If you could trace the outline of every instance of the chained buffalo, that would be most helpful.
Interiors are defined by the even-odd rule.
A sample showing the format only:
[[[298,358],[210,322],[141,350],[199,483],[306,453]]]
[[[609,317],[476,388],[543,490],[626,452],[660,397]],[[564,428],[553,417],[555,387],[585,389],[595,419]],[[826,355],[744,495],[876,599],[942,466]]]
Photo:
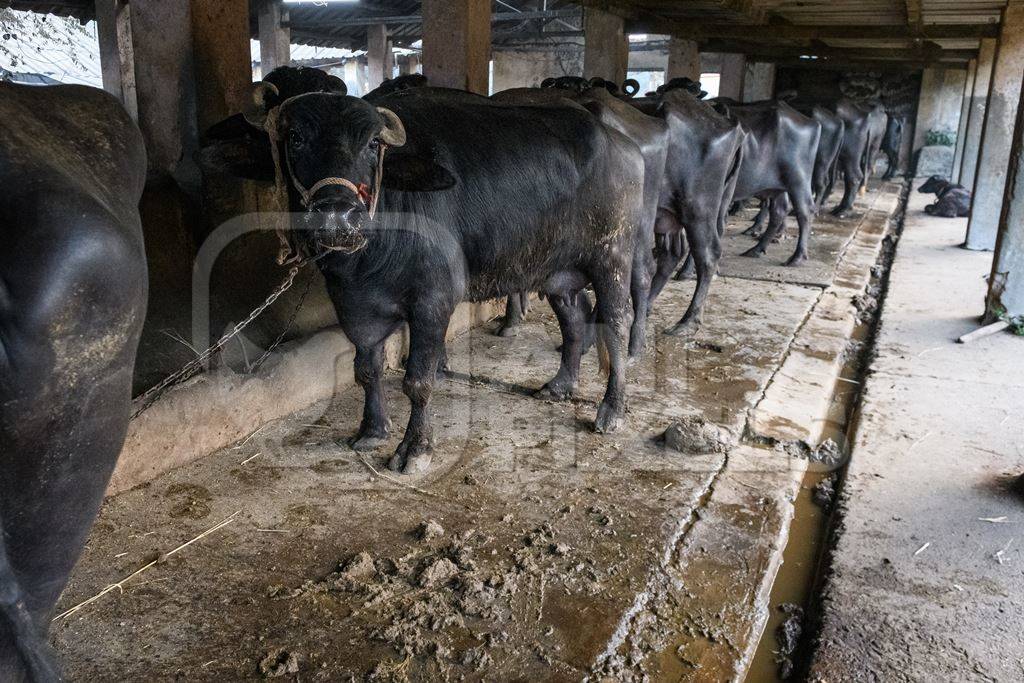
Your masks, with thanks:
[[[61,677],[46,640],[53,609],[82,550],[122,446],[129,418],[134,361],[146,307],[147,272],[138,207],[147,170],[142,136],[116,100],[100,90],[78,86],[37,87],[0,83],[0,179],[4,188],[0,224],[5,249],[0,250],[0,470],[0,681],[56,681]]]
[[[919,192],[926,194],[933,193],[937,198],[936,202],[925,207],[925,212],[931,215],[950,218],[963,217],[969,217],[971,209],[971,192],[961,185],[951,183],[940,176],[934,174],[919,188]]]
[[[881,152],[886,155],[888,166],[884,175],[882,176],[883,180],[890,180],[895,177],[898,171],[900,149],[902,145],[905,123],[903,119],[895,116],[889,115],[887,123],[886,130],[883,137],[881,145]]]
[[[593,285],[601,339],[607,348],[609,367],[607,388],[595,422],[597,432],[610,432],[621,423],[625,407],[625,350],[630,318],[629,278],[642,210],[643,158],[633,143],[584,112],[559,106],[547,109],[498,105],[483,97],[451,97],[425,87],[389,94],[373,102],[335,94],[313,93],[290,98],[264,116],[277,174],[286,185],[293,214],[291,240],[301,252],[316,256],[343,330],[356,347],[355,376],[365,393],[364,414],[352,447],[363,450],[379,446],[389,431],[382,384],[385,340],[407,322],[411,342],[402,389],[413,406],[403,440],[388,463],[392,470],[411,473],[429,465],[432,433],[428,406],[450,318],[460,300],[480,301],[521,291],[544,292],[556,310],[563,338],[561,368],[539,392],[547,398],[566,398],[576,390],[585,323],[575,299],[586,285]],[[275,172],[250,138],[212,141],[202,154],[205,165],[245,177],[265,178]],[[259,105],[269,85],[258,84],[256,101]]]
[[[768,245],[782,230],[784,220],[792,207],[800,229],[796,249],[785,265],[794,266],[806,261],[814,207],[812,181],[821,133],[821,124],[802,114],[785,102],[777,101],[758,102],[745,105],[722,99],[710,101],[724,114],[738,121],[746,133],[742,158],[734,195],[735,201],[755,197],[771,201],[769,224],[756,245],[743,255],[759,258],[765,253]]]

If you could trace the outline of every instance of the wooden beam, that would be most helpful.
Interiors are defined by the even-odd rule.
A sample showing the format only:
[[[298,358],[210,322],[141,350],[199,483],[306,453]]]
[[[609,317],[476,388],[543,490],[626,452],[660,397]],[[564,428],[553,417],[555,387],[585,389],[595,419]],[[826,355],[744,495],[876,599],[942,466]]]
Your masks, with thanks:
[[[740,53],[747,55],[749,61],[755,56],[769,56],[775,58],[797,58],[805,56],[831,57],[858,60],[897,60],[927,62],[955,61],[966,62],[977,56],[977,50],[944,50],[933,44],[912,48],[835,47],[815,41],[801,45],[784,45],[747,41],[712,39],[701,42],[701,52]]]
[[[737,39],[747,39],[755,32],[761,33],[764,37],[782,40],[847,39],[877,40],[888,39],[925,39],[976,38],[999,37],[999,25],[994,23],[976,24],[927,24],[914,27],[907,25],[869,25],[865,26],[835,25],[824,26],[781,24],[704,24],[667,20],[645,20],[627,21],[628,33],[668,34],[680,38],[698,40],[714,38]]]
[[[937,66],[934,62],[882,60],[860,60],[854,61],[847,59],[826,58],[818,59],[803,59],[760,57],[753,57],[758,61],[764,61],[774,63],[778,67],[783,67],[804,69],[842,71],[848,72],[857,71],[882,71],[905,72],[917,71]],[[947,70],[967,70],[966,62],[944,62],[940,65]]]
[[[415,25],[422,24],[422,15],[391,15],[389,16],[372,16],[352,17],[333,21],[327,20],[321,21],[314,25],[304,25],[294,22],[289,22],[283,25],[296,31],[325,33],[333,29],[349,27],[369,26],[381,24],[388,25]],[[559,9],[516,12],[508,11],[493,13],[491,17],[492,23],[511,21],[540,20],[562,18],[579,18],[583,15],[579,8],[561,8]]]
[[[920,33],[923,22],[922,10],[921,5],[921,0],[906,0],[906,5],[907,23],[915,33]]]

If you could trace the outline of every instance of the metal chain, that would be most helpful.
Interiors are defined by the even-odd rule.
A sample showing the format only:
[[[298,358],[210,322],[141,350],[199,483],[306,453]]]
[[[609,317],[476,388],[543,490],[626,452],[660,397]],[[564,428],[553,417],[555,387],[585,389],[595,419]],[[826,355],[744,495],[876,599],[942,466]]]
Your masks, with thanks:
[[[314,277],[311,273],[306,282],[305,287],[290,317],[281,332],[274,341],[256,361],[249,369],[249,374],[254,374],[270,356],[275,349],[282,343],[286,335],[293,325],[304,302],[310,291]]]
[[[132,401],[137,406],[130,419],[135,419],[152,405],[167,389],[184,381],[197,373],[208,360],[269,307],[286,291],[292,286],[299,271],[308,264],[321,258],[322,255],[305,259],[292,267],[283,282],[268,296],[266,300],[214,344],[180,369]],[[293,322],[298,309],[292,315]],[[262,363],[265,358],[261,358],[257,363]],[[302,299],[306,298],[304,293]],[[275,345],[280,342],[280,338]]]

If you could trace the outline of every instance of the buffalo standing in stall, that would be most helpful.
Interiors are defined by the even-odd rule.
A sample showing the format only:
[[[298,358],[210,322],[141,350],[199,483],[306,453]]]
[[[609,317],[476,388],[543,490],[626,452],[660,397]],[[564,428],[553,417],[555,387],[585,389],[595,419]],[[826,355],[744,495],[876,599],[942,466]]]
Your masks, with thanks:
[[[277,168],[286,184],[294,212],[292,240],[309,253],[330,252],[318,261],[343,330],[356,347],[355,376],[365,392],[364,415],[353,446],[358,449],[376,448],[387,436],[388,422],[382,386],[385,340],[405,322],[410,326],[410,351],[402,388],[413,406],[404,438],[388,465],[393,471],[415,472],[429,465],[431,430],[428,407],[450,317],[460,300],[478,301],[526,290],[546,293],[555,309],[563,336],[561,368],[543,391],[553,397],[571,396],[576,389],[585,323],[575,299],[589,283],[595,289],[597,314],[610,362],[609,382],[594,425],[599,433],[614,430],[625,411],[625,350],[630,317],[629,277],[642,211],[643,158],[632,142],[598,123],[590,114],[563,107],[545,109],[499,106],[484,98],[453,98],[428,87],[388,94],[373,105],[363,100],[334,94],[303,94],[266,113],[269,140],[248,136],[213,142],[204,152],[205,163],[245,177],[268,180],[276,171],[266,143],[276,146]],[[372,188],[379,179],[384,191],[374,195]],[[371,218],[368,206],[380,209]]]
[[[85,543],[122,445],[129,418],[134,360],[146,308],[147,272],[138,207],[147,170],[142,136],[119,104],[103,91],[77,86],[34,87],[0,83],[0,174],[4,189],[0,225],[5,247],[0,253],[0,470],[0,681],[58,681],[60,673],[45,641],[54,606]]]
[[[768,245],[778,234],[791,208],[795,211],[799,228],[799,236],[796,249],[785,265],[794,266],[806,261],[814,207],[812,180],[821,132],[820,123],[800,113],[785,102],[771,101],[742,105],[726,100],[712,100],[717,110],[739,122],[746,133],[742,158],[734,195],[736,201],[755,196],[771,202],[769,225],[753,248],[745,252],[745,256],[760,257],[765,253]]]
[[[845,125],[837,115],[822,107],[814,106],[810,113],[811,117],[821,125],[821,132],[812,177],[812,188],[816,214],[834,185],[840,148],[843,137]],[[772,210],[772,202],[764,201],[754,223],[743,233],[759,237],[767,223]],[[784,229],[784,225],[779,230],[780,234]]]
[[[887,117],[881,104],[869,105],[862,105],[848,99],[843,99],[836,104],[836,114],[844,120],[845,130],[839,156],[839,170],[843,173],[845,186],[842,201],[831,212],[838,217],[844,217],[852,208],[858,192],[866,188],[868,179],[880,149],[887,124]]]
[[[902,145],[905,123],[903,119],[889,114],[886,130],[881,145],[881,152],[885,154],[887,159],[888,165],[886,172],[882,177],[883,180],[890,180],[895,177],[898,171],[900,149]]]

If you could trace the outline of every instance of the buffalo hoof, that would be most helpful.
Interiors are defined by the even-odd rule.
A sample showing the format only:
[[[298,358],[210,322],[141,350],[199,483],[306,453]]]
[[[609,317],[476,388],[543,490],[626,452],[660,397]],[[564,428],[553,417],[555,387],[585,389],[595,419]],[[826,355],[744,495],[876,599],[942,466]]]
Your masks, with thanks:
[[[361,433],[349,440],[349,446],[354,450],[358,452],[363,452],[376,450],[386,442],[388,437],[386,430],[385,432],[373,432]]]
[[[622,410],[606,402],[602,402],[599,407],[595,423],[595,432],[602,434],[612,433],[622,425],[624,419]]]
[[[665,336],[680,337],[693,337],[700,328],[700,323],[692,320],[690,321],[682,321],[664,331]]]
[[[391,458],[388,463],[388,467],[391,471],[404,474],[415,474],[427,471],[431,462],[431,444],[427,438],[416,438],[410,439],[406,437],[396,450],[395,454]]]
[[[520,326],[518,322],[510,323],[505,321],[495,332],[496,336],[508,338],[517,336],[519,333]]]
[[[756,258],[760,258],[765,254],[765,250],[757,246],[756,246],[740,254],[745,257]]]
[[[807,261],[808,257],[805,253],[795,253],[790,259],[785,262],[785,266],[789,267],[793,267],[798,266],[802,264]]]
[[[847,217],[849,213],[849,209],[847,208],[837,207],[830,212],[832,216],[837,217],[835,218],[843,219]]]
[[[575,387],[558,383],[553,380],[534,392],[533,396],[538,399],[548,401],[557,401],[555,402],[567,401],[573,398],[575,391]]]

